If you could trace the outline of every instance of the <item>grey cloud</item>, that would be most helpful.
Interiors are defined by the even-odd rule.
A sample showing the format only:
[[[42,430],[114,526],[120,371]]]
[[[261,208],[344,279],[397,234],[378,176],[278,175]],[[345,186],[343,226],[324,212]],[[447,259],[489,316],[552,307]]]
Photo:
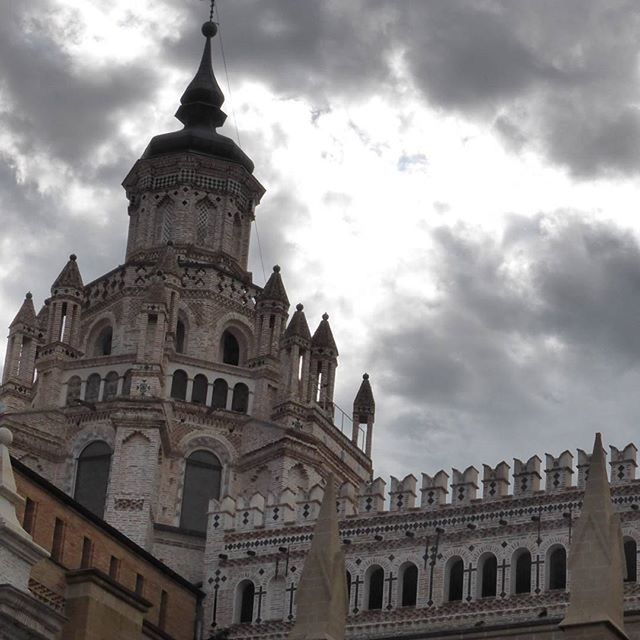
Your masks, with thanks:
[[[117,123],[120,115],[142,103],[152,104],[154,90],[159,88],[159,70],[143,61],[130,65],[111,66],[97,72],[76,65],[56,42],[46,20],[37,18],[35,34],[25,35],[25,23],[36,20],[34,6],[11,2],[0,26],[0,74],[3,92],[12,107],[11,111],[0,113],[0,120],[10,128],[22,153],[44,152],[71,164],[78,172],[82,171],[92,152],[103,142],[117,143]],[[46,4],[40,3],[42,12],[46,14]]]
[[[368,344],[375,359],[372,374],[379,410],[377,431],[382,458],[388,461],[404,440],[413,440],[413,447],[421,450],[425,472],[439,465],[463,465],[526,456],[544,451],[522,451],[522,442],[536,442],[548,449],[580,446],[602,427],[613,442],[633,439],[640,398],[634,389],[640,378],[640,343],[636,322],[640,315],[640,248],[630,232],[583,218],[570,212],[539,216],[532,220],[513,217],[502,239],[483,236],[464,226],[434,231],[437,295],[431,299],[394,297],[393,306],[376,314],[381,319]],[[405,268],[427,270],[426,264],[401,265]],[[463,441],[472,453],[459,449]]]

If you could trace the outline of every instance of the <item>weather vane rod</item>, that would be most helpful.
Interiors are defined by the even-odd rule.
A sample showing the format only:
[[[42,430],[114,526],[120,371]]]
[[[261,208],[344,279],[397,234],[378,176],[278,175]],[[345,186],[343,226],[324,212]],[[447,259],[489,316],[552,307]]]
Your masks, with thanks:
[[[214,9],[215,5],[215,0],[209,0],[210,4],[210,10],[209,21],[212,22],[213,22]]]

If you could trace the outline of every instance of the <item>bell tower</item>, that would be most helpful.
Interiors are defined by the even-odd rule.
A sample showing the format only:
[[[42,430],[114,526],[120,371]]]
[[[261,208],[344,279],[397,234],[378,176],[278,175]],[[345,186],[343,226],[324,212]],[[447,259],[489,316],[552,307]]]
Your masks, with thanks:
[[[176,117],[184,126],[181,130],[155,136],[123,182],[129,202],[129,223],[126,261],[154,258],[162,248],[172,241],[177,253],[189,255],[191,260],[215,262],[239,276],[247,274],[250,234],[255,208],[265,191],[252,174],[255,165],[233,140],[218,133],[217,129],[223,125],[227,117],[221,108],[225,98],[212,72],[211,41],[218,31],[215,22],[205,22],[202,28],[205,44],[199,68],[181,98]]]

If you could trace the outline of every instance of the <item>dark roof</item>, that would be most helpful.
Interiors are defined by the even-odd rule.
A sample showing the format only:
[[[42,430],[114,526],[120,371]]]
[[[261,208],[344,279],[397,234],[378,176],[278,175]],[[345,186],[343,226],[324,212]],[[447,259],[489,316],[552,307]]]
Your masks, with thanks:
[[[163,573],[189,590],[199,598],[204,597],[204,593],[197,587],[163,563],[150,553],[138,545],[129,538],[84,507],[54,485],[34,471],[16,459],[12,457],[11,461],[13,468],[52,495],[56,499],[63,503],[115,539],[121,544],[154,566]]]
[[[329,316],[325,313],[315,332],[312,339],[312,347],[330,349],[334,351],[338,355],[337,345],[336,345],[328,320]]]
[[[211,59],[211,39],[217,31],[216,24],[208,22],[201,27],[206,40],[200,65],[193,79],[182,96],[180,106],[174,116],[185,125],[182,130],[156,136],[151,140],[142,157],[146,159],[169,153],[191,151],[225,159],[238,163],[251,173],[254,167],[253,162],[238,146],[233,140],[217,133],[216,129],[224,124],[227,116],[221,109],[224,100],[224,96],[214,76]]]
[[[70,254],[69,260],[52,285],[52,289],[61,288],[71,288],[82,289],[84,285],[83,284],[81,275],[76,261],[78,257],[74,254]]]
[[[273,271],[258,298],[258,300],[263,301],[267,300],[281,302],[288,306],[289,302],[283,282],[280,273],[280,267],[275,264]]]
[[[285,331],[285,338],[298,337],[310,341],[311,339],[311,334],[309,328],[303,309],[303,305],[299,303],[296,307],[296,309]]]
[[[11,327],[17,324],[24,324],[33,326],[37,324],[36,316],[32,298],[32,295],[29,291],[26,295],[21,307],[9,327]]]

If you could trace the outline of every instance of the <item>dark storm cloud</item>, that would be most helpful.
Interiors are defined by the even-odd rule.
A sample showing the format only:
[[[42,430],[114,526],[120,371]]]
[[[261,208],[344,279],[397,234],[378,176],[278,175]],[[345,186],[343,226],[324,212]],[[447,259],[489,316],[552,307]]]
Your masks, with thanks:
[[[580,178],[636,173],[640,165],[640,116],[637,111],[639,78],[636,62],[640,30],[640,5],[624,0],[508,1],[423,0],[393,4],[370,1],[302,3],[296,0],[236,0],[220,3],[223,34],[234,81],[239,78],[263,81],[282,96],[303,96],[310,100],[316,110],[329,108],[337,96],[357,97],[376,93],[394,96],[399,88],[390,63],[395,53],[401,52],[410,75],[431,105],[448,112],[455,111],[492,127],[515,152],[527,144]],[[170,48],[168,59],[188,67],[198,47],[192,36],[203,16],[202,7],[193,5],[181,36]]]
[[[527,142],[578,177],[635,173],[640,166],[640,117],[637,109],[639,77],[636,63],[640,30],[640,7],[636,2],[593,0],[571,0],[556,2],[550,0],[471,3],[455,0],[405,4],[397,22],[396,44],[403,47],[410,72],[431,103],[448,111],[453,110],[495,125],[510,147],[518,149]]]
[[[533,219],[512,218],[502,238],[491,238],[465,226],[434,231],[434,257],[437,294],[429,299],[393,297],[393,307],[376,314],[381,319],[369,342],[374,355],[376,394],[394,409],[384,414],[387,430],[380,434],[386,444],[411,440],[432,465],[443,455],[454,465],[477,463],[476,454],[486,456],[485,462],[542,452],[519,450],[523,442],[536,441],[574,447],[581,437],[602,426],[612,440],[632,437],[640,404],[638,393],[629,393],[640,377],[640,341],[637,334],[640,315],[640,249],[632,234],[616,227],[584,219],[567,211],[550,216],[540,215]],[[452,460],[450,445],[454,437],[473,449]],[[428,270],[427,264],[406,264],[401,269]]]
[[[47,153],[72,165],[80,172],[96,147],[105,142],[117,142],[117,127],[119,116],[140,104],[151,104],[155,90],[159,88],[159,70],[143,60],[136,64],[107,66],[98,70],[76,64],[61,48],[52,31],[53,27],[45,18],[48,8],[47,3],[39,2],[41,12],[34,11],[35,6],[10,3],[0,22],[0,84],[7,107],[0,107],[0,122],[11,129],[20,152],[26,155],[39,151]],[[74,27],[72,22],[66,28],[72,32]]]

